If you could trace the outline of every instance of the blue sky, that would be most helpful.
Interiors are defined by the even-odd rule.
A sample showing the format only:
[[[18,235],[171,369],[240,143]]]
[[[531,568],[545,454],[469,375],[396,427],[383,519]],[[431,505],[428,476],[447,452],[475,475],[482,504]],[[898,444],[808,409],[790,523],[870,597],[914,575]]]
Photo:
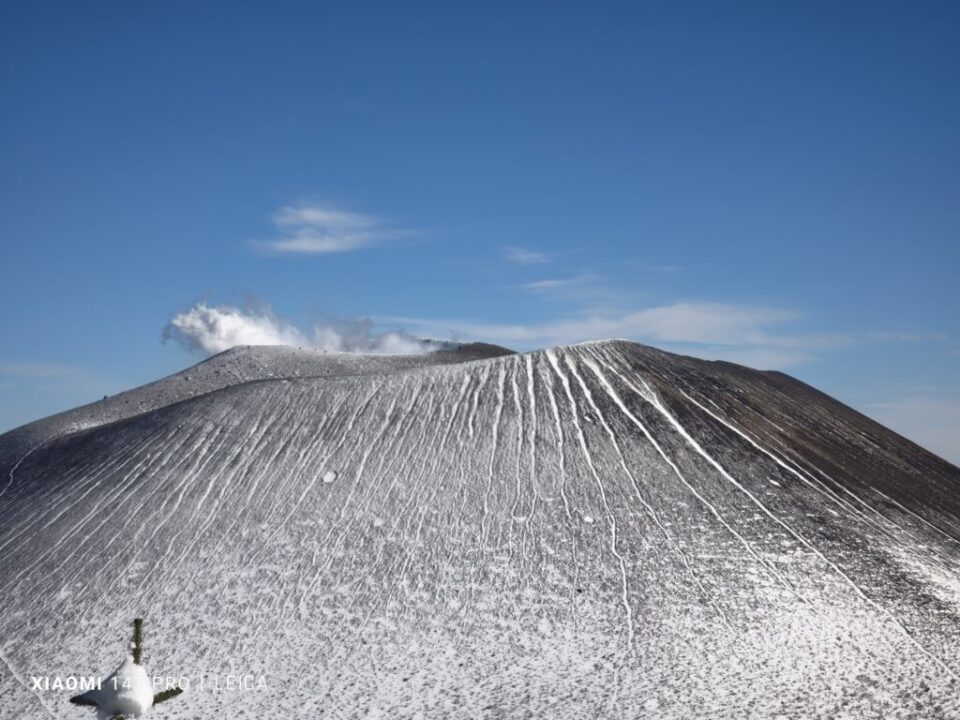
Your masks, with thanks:
[[[960,5],[922,1],[911,3],[549,3],[423,4],[315,3],[4,3],[0,13],[0,237],[0,300],[0,430],[148,381],[203,357],[161,337],[172,317],[235,318],[241,338],[252,328],[313,340],[315,326],[341,328],[351,319],[371,318],[375,330],[487,340],[523,349],[609,336],[627,337],[677,351],[788,371],[960,463],[960,330],[957,273],[960,256]]]

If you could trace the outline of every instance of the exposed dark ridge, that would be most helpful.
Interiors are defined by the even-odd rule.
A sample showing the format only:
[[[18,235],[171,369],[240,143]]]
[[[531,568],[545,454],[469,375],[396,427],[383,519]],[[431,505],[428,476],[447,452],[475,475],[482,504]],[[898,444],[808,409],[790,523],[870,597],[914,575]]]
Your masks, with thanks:
[[[515,351],[493,344],[481,342],[473,342],[463,344],[455,348],[437,350],[436,353],[450,353],[473,359],[482,359],[505,356],[515,354]]]
[[[686,401],[676,393],[677,389],[718,387],[710,396],[740,428],[764,438],[776,439],[792,457],[798,460],[814,458],[821,471],[845,487],[859,491],[876,488],[904,506],[921,503],[940,526],[948,526],[960,519],[960,469],[865,415],[808,384],[780,371],[762,371],[724,361],[708,361],[669,353],[638,344],[623,344],[622,348],[638,361],[636,366],[659,377],[658,390],[678,408],[683,408]],[[850,433],[855,433],[859,443],[851,443]]]

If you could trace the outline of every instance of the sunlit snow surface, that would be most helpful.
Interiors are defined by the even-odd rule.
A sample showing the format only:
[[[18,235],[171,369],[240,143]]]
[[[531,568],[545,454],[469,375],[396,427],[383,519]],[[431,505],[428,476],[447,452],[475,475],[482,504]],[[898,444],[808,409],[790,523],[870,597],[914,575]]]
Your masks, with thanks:
[[[132,617],[145,617],[145,663],[154,674],[186,676],[194,687],[146,714],[158,718],[960,718],[960,523],[960,471],[812,389],[784,376],[679,357],[619,340],[501,358],[397,358],[315,357],[275,348],[234,350],[133,395],[142,409],[86,412],[0,436],[0,718],[92,718],[92,710],[68,705],[69,692],[35,690],[30,676],[90,675],[109,671],[128,641]],[[255,369],[177,394],[166,385],[249,362]],[[262,678],[269,688],[229,685],[235,676]]]

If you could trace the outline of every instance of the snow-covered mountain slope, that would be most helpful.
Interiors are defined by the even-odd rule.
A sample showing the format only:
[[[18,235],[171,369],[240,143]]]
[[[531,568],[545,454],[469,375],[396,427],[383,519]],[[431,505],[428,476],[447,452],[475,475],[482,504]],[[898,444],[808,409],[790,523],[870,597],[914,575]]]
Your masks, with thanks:
[[[3,436],[0,442],[0,464],[55,437],[139,415],[186,399],[245,382],[278,378],[379,374],[432,365],[458,363],[510,354],[505,348],[483,343],[456,344],[448,343],[441,351],[419,354],[397,355],[359,355],[285,346],[238,346],[209,358],[181,372],[98,401],[27,424]]]
[[[619,340],[462,363],[292,377],[266,366],[275,378],[224,387],[99,427],[47,439],[6,464],[0,491],[0,718],[92,718],[90,710],[67,704],[70,693],[36,689],[30,676],[87,675],[110,670],[123,655],[130,618],[146,617],[145,664],[153,674],[186,676],[192,687],[147,717],[316,718],[414,717],[542,718],[960,718],[960,470],[786,375],[685,358]]]

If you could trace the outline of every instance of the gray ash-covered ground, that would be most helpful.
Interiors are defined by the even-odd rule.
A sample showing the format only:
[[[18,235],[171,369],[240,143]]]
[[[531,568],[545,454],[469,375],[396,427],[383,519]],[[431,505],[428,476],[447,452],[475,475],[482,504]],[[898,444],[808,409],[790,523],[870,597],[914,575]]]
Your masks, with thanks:
[[[397,358],[328,355],[278,348],[239,348],[157,383],[0,436],[0,718],[93,717],[58,693],[31,689],[30,676],[91,674],[111,670],[123,649],[129,618],[143,615],[149,629],[144,663],[153,673],[222,679],[149,711],[156,718],[436,718],[960,718],[960,521],[960,470],[820,393],[783,375],[680,357],[621,340],[515,355],[489,348]],[[222,684],[227,675],[263,676],[269,688],[237,689]]]

